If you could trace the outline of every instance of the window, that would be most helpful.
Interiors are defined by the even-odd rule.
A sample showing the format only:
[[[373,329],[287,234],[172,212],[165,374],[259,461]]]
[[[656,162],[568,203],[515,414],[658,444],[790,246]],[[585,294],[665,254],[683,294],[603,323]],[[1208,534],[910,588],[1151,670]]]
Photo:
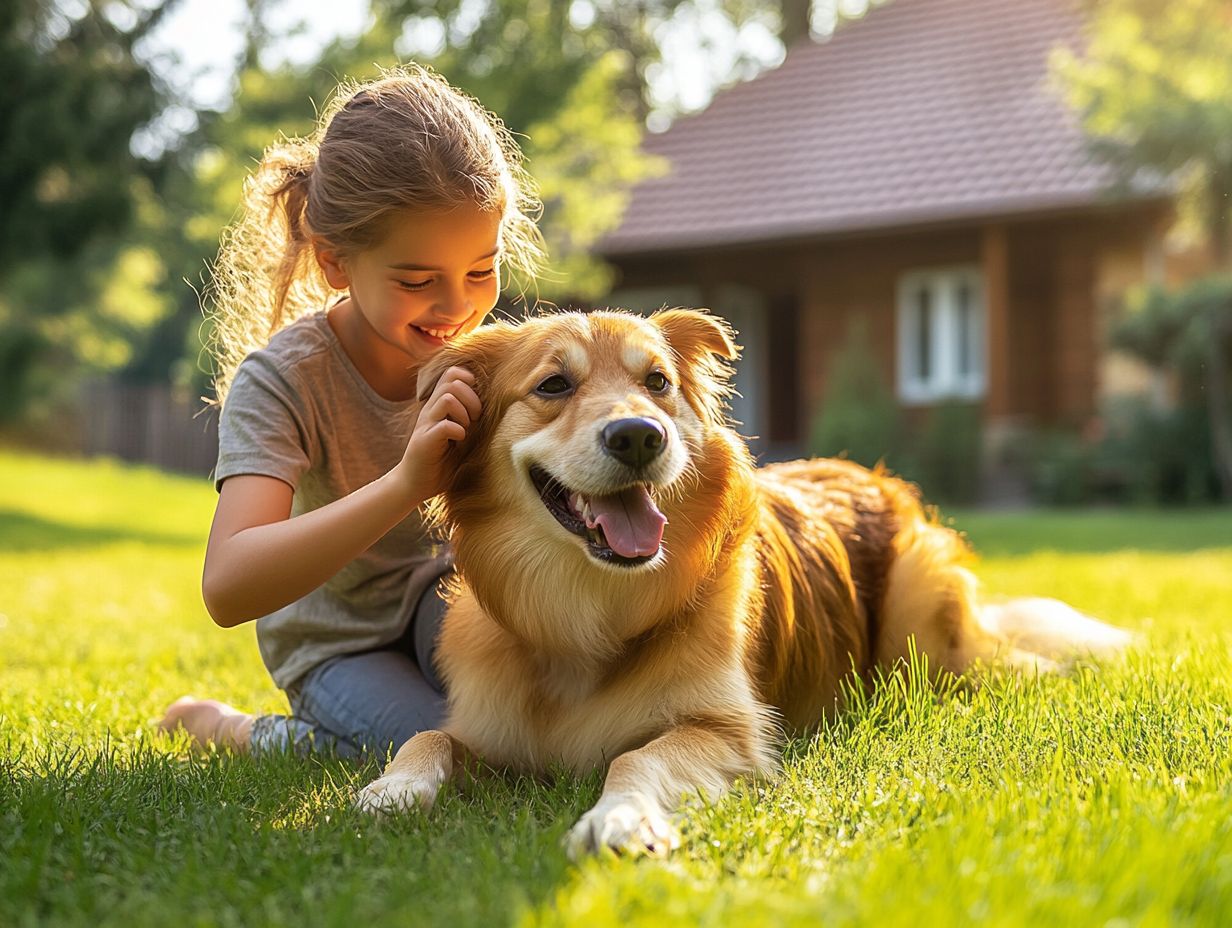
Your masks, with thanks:
[[[900,280],[898,298],[898,375],[899,395],[903,402],[921,404],[951,398],[975,399],[983,395],[985,386],[983,338],[984,326],[983,294],[979,272],[971,268],[913,272]]]

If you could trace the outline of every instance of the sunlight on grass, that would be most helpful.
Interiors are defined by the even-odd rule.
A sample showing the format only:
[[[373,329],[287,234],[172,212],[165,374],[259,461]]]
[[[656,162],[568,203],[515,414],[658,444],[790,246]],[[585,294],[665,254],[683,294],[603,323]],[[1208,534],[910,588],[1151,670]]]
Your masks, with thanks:
[[[892,674],[812,737],[788,744],[785,776],[775,784],[744,783],[717,804],[692,803],[680,819],[686,845],[667,862],[596,859],[570,866],[560,844],[569,826],[599,794],[599,776],[538,782],[496,775],[444,793],[432,813],[373,820],[352,811],[351,796],[378,768],[328,759],[252,758],[189,753],[184,736],[161,737],[152,726],[167,703],[186,692],[214,696],[260,712],[286,709],[260,662],[251,628],[217,630],[199,602],[200,567],[215,495],[209,483],[123,466],[0,454],[0,925],[284,924],[568,925],[965,923],[1222,923],[1232,904],[1232,518],[1226,511],[1014,514],[960,513],[955,520],[985,557],[977,570],[991,595],[1052,595],[1145,635],[1145,645],[1125,659],[1060,678],[999,677],[939,694],[912,672]]]

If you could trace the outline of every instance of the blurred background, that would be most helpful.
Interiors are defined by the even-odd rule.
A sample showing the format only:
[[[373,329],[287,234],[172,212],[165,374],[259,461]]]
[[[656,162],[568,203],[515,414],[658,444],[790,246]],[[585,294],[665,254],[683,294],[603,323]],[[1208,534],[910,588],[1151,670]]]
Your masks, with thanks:
[[[372,78],[379,67],[410,59],[430,64],[500,115],[519,138],[544,199],[551,272],[539,283],[539,298],[569,307],[705,305],[734,323],[743,349],[732,412],[762,460],[840,453],[917,479],[930,499],[991,504],[1207,503],[1232,497],[1232,0],[886,0],[880,3],[828,0],[338,0],[318,7],[273,0],[4,0],[0,21],[0,441],[7,446],[145,462],[168,470],[207,475],[217,448],[201,300],[221,231],[234,215],[243,178],[277,135],[305,135],[339,77]]]

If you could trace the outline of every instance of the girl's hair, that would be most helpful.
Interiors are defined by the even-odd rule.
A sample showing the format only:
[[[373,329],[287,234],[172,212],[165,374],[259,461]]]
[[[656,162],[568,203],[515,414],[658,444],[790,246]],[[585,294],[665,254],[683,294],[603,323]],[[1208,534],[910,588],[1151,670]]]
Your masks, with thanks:
[[[224,233],[207,294],[213,328],[208,341],[214,364],[216,398],[222,403],[237,366],[250,351],[264,346],[275,332],[309,312],[323,308],[331,291],[315,259],[311,239],[318,235],[346,257],[380,242],[388,217],[402,210],[437,209],[467,202],[501,213],[502,263],[525,281],[533,280],[543,258],[542,238],[534,222],[541,208],[515,140],[498,118],[431,70],[410,63],[382,73],[379,79],[363,84],[347,81],[338,87],[308,139],[284,139],[267,149],[258,168],[246,179],[240,216]]]

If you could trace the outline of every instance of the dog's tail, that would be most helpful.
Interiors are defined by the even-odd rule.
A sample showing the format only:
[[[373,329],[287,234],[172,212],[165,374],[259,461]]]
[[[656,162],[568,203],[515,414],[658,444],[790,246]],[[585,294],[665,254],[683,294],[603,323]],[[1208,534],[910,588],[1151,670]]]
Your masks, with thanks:
[[[895,556],[888,576],[874,658],[885,666],[907,655],[912,637],[918,650],[928,655],[930,667],[961,674],[977,662],[1006,664],[1043,671],[1055,671],[1084,656],[1108,657],[1131,645],[1133,636],[1088,616],[1057,600],[1042,598],[1014,599],[1004,603],[984,602],[970,564],[974,559],[961,536],[949,528],[921,518],[895,538]]]
[[[978,607],[978,620],[983,629],[994,637],[1001,647],[1041,656],[1053,661],[1066,662],[1085,656],[1101,658],[1114,656],[1133,644],[1133,635],[1097,620],[1056,599],[1031,597],[1014,599],[1004,603],[983,604]]]

